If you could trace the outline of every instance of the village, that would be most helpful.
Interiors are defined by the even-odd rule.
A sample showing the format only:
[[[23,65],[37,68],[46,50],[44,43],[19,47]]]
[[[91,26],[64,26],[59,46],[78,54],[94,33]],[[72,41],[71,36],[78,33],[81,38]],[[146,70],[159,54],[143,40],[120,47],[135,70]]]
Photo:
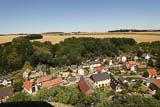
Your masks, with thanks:
[[[79,88],[82,93],[90,95],[95,89],[100,89],[107,92],[111,92],[110,93],[109,99],[111,100],[115,99],[117,94],[126,94],[133,95],[131,94],[143,96],[149,98],[153,97],[155,94],[156,90],[160,89],[160,77],[159,72],[156,68],[149,66],[150,61],[151,57],[148,53],[143,53],[141,57],[138,57],[137,54],[133,54],[130,56],[121,55],[118,57],[113,58],[109,57],[103,58],[104,59],[98,57],[81,63],[81,65],[73,65],[56,68],[52,67],[48,67],[44,64],[40,64],[35,68],[31,69],[27,68],[23,73],[23,84],[22,86],[23,90],[21,90],[27,94],[35,95],[40,89],[45,88],[50,88],[59,85],[67,86],[74,85],[78,85]],[[0,102],[5,102],[8,97],[12,94],[13,94],[13,90],[12,86],[14,83],[14,81],[11,76],[7,75],[0,77],[0,85],[4,87],[0,87]],[[153,60],[153,65],[155,61]]]

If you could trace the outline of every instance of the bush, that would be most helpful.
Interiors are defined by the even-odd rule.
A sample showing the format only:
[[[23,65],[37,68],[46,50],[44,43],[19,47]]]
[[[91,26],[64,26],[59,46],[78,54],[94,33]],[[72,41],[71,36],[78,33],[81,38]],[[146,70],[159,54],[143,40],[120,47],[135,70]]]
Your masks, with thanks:
[[[20,82],[16,82],[13,84],[14,92],[17,92],[22,90],[23,89],[22,86],[23,84],[21,80]]]
[[[28,95],[22,92],[18,92],[14,94],[9,97],[6,102],[21,102],[32,101],[31,96]]]
[[[30,35],[23,37],[26,39],[32,40],[37,39],[42,39],[44,37],[42,35],[38,34],[30,34]]]

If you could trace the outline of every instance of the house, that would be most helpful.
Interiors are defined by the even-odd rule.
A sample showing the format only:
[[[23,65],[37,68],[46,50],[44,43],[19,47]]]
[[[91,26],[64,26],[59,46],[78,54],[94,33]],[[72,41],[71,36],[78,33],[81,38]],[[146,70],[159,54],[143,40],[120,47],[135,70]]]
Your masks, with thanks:
[[[100,67],[95,68],[97,69],[96,72],[101,72],[103,69],[104,68],[100,66]]]
[[[111,88],[117,91],[118,92],[122,91],[121,85],[119,83],[116,79],[112,77],[111,80],[110,84]]]
[[[139,69],[146,68],[148,66],[144,65],[138,64],[140,65],[137,65],[138,70]]]
[[[104,67],[102,71],[100,72],[107,72],[109,68],[110,67]]]
[[[128,63],[131,65],[136,65],[137,64],[136,61],[129,61]]]
[[[89,68],[89,64],[87,63],[83,63],[82,69],[83,68]]]
[[[91,78],[94,82],[95,87],[96,87],[99,88],[97,87],[109,86],[110,82],[110,77],[108,73],[106,72],[102,72],[104,73],[99,73],[91,75]]]
[[[138,60],[138,56],[136,54],[132,54],[131,57],[130,57],[132,61],[134,61]]]
[[[63,80],[67,78],[67,76],[71,73],[69,72],[62,72],[61,76]]]
[[[75,82],[76,81],[76,77],[71,74],[69,74],[66,79],[69,83],[71,82]]]
[[[122,73],[125,73],[127,71],[123,69],[119,71]]]
[[[78,70],[78,72],[80,75],[84,75],[84,69],[83,69],[79,67]]]
[[[136,62],[134,61],[130,61],[128,62],[124,62],[123,64],[126,69],[131,71],[136,72]]]
[[[127,70],[131,70],[130,69],[132,65],[131,65],[127,63],[124,65]]]
[[[150,84],[150,88],[153,90],[160,90],[160,80],[158,79],[157,79],[153,80],[154,81]]]
[[[107,57],[105,60],[105,62],[109,63],[107,64],[111,66],[113,64],[111,58]]]
[[[34,82],[29,82],[31,81],[26,80],[23,85],[24,89],[27,93],[31,94],[38,91],[38,87],[37,86]]]
[[[117,57],[117,59],[119,62],[123,62],[127,61],[127,57],[125,56],[119,55],[121,56]]]
[[[23,78],[29,78],[30,74],[31,74],[31,71],[28,67],[23,73]]]
[[[122,83],[127,83],[128,81],[123,77],[121,76],[117,79]]]
[[[150,80],[146,80],[144,83],[144,86],[145,84],[148,88],[153,81],[153,79],[148,79]]]
[[[44,82],[48,81],[52,79],[52,76],[50,75],[47,76],[38,78],[37,80],[37,84],[41,86],[43,82]]]
[[[101,64],[100,61],[93,61],[89,62],[89,67],[92,68],[98,67],[102,65]]]
[[[160,79],[160,75],[158,75],[157,74],[156,79]]]
[[[79,88],[82,92],[86,94],[90,94],[94,91],[92,85],[88,82],[90,81],[85,80],[87,79],[85,78],[82,76],[81,75],[80,80],[78,83]]]
[[[3,87],[5,88],[0,88],[0,103],[3,102],[5,102],[9,96],[13,94],[13,88],[11,87]]]
[[[78,66],[76,65],[71,65],[70,69],[74,72],[77,72],[78,68]]]
[[[42,85],[43,88],[50,88],[50,87],[63,84],[63,81],[61,77],[57,77],[57,78],[49,81],[43,82]]]
[[[29,79],[32,79],[43,76],[43,72],[39,72],[33,71],[32,72],[29,76]],[[34,73],[33,74],[33,72],[34,72]]]
[[[143,53],[141,57],[147,60],[151,59],[150,58],[150,56],[148,55],[149,54]]]
[[[42,65],[38,65],[36,69],[38,72],[42,72],[44,74],[42,75],[46,75],[47,70],[47,66],[43,64]]]
[[[149,78],[155,78],[157,75],[157,73],[155,69],[153,68],[149,69],[147,69],[148,75],[149,73]]]
[[[134,65],[132,65],[130,69],[131,71],[136,72],[136,66]]]
[[[4,75],[6,76],[1,76],[0,79],[0,85],[7,86],[11,86],[12,82],[11,77],[8,75]]]

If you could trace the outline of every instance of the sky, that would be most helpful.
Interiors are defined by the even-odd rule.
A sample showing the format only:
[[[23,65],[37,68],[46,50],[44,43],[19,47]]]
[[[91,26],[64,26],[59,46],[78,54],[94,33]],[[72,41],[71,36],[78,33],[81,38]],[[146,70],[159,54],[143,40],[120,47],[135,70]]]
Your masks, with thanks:
[[[85,32],[102,32],[110,30],[125,29],[160,29],[160,0],[0,0],[0,34],[21,33],[32,33],[55,32],[78,32],[76,31]]]

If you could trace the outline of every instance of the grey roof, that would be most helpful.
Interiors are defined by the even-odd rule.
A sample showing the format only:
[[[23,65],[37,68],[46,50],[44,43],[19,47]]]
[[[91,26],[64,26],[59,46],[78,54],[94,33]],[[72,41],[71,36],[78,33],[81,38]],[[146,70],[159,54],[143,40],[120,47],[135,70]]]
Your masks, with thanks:
[[[147,55],[147,53],[143,53],[141,57],[145,58]]]
[[[104,73],[100,73],[94,74],[90,77],[92,78],[94,82],[102,81],[108,79],[110,79],[110,77],[108,73],[106,72],[102,72]]]
[[[12,87],[7,87],[3,88],[0,88],[0,98],[3,98],[4,96],[8,96],[12,94],[13,92],[13,91]]]
[[[2,76],[1,75],[0,80],[11,80],[11,77],[8,75],[4,75],[6,76]]]
[[[118,78],[121,82],[125,81],[125,78],[121,76]]]
[[[136,54],[132,54],[131,57],[133,58],[138,55]]]
[[[97,64],[101,64],[100,61],[93,61],[89,62],[89,65]]]
[[[37,67],[37,71],[38,70],[45,72],[47,71],[47,69],[46,65],[42,64],[43,65],[38,65]]]

